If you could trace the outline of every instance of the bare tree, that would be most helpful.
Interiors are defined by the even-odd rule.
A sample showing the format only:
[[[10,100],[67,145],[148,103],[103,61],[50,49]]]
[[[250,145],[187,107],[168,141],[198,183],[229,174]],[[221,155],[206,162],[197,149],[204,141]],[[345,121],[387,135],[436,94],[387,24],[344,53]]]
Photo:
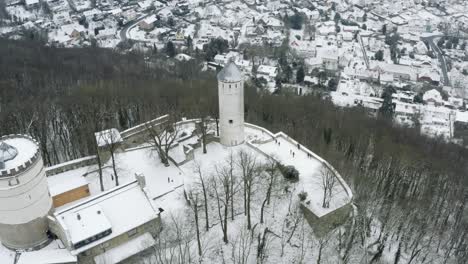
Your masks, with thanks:
[[[251,228],[251,206],[252,186],[255,180],[255,176],[260,172],[260,167],[257,163],[256,157],[250,153],[246,152],[245,150],[241,150],[238,154],[238,158],[237,163],[240,168],[242,172],[243,187],[244,205],[244,213],[247,217],[247,229],[250,230]]]
[[[186,219],[180,215],[171,215],[170,221],[157,237],[155,246],[153,248],[154,252],[153,254],[156,261],[151,261],[151,263],[166,264],[178,264],[191,263],[192,257],[190,250],[193,235],[190,231],[190,225],[186,224]]]
[[[196,234],[198,250],[198,255],[201,256],[202,256],[202,247],[200,238],[199,221],[199,214],[198,216],[199,207],[198,202],[199,204],[198,193],[192,191],[191,190],[189,194],[190,200],[190,206],[194,214],[195,225],[196,229]]]
[[[156,124],[152,122],[146,123],[145,126],[148,132],[148,143],[152,145],[156,149],[158,153],[162,163],[166,166],[170,166],[169,159],[169,153],[170,149],[174,146],[179,135],[180,129],[174,122],[175,119],[170,115],[171,118],[162,124]]]
[[[122,140],[120,134],[117,129],[114,128],[99,132],[96,133],[96,137],[98,142],[98,146],[103,149],[107,151],[109,151],[112,163],[113,173],[117,187],[119,184],[119,180],[116,165],[115,157],[116,151],[120,148]]]
[[[274,158],[270,158],[266,164],[265,165],[265,172],[262,174],[268,176],[268,185],[265,198],[262,203],[261,208],[260,219],[260,223],[263,224],[264,222],[264,212],[265,206],[266,204],[270,204],[271,196],[272,191],[274,183],[275,183],[278,171],[278,163]]]
[[[197,126],[198,128],[200,133],[200,137],[202,145],[203,153],[205,154],[207,153],[206,142],[209,122],[209,119],[205,117],[203,117],[197,122]]]
[[[232,199],[231,195],[233,194],[232,189],[232,172],[233,168],[232,163],[224,166],[216,166],[216,173],[215,177],[212,181],[216,197],[218,213],[220,224],[223,234],[223,241],[228,244],[228,237],[227,233],[228,227],[228,221],[229,204]],[[221,192],[217,189],[221,187]],[[222,213],[222,209],[224,209],[224,214]]]
[[[335,185],[337,180],[335,176],[331,170],[325,166],[322,166],[321,171],[320,169],[320,174],[322,182],[323,194],[323,198],[322,207],[325,208],[329,208],[330,202],[332,198],[333,193],[333,189]]]
[[[205,226],[207,232],[209,229],[209,216],[208,197],[208,193],[207,187],[205,183],[205,179],[204,179],[201,167],[201,166],[202,165],[195,161],[194,164],[196,173],[198,174],[199,179],[203,194],[204,203],[205,213]]]
[[[266,263],[268,256],[268,250],[270,241],[270,237],[271,231],[267,228],[265,228],[263,232],[264,233],[259,233],[257,237],[257,263],[262,264],[262,263]]]
[[[231,244],[232,253],[232,257],[233,263],[238,264],[245,264],[249,263],[250,254],[251,248],[253,241],[253,237],[248,230],[244,227],[243,227],[238,234],[234,240],[230,242]]]

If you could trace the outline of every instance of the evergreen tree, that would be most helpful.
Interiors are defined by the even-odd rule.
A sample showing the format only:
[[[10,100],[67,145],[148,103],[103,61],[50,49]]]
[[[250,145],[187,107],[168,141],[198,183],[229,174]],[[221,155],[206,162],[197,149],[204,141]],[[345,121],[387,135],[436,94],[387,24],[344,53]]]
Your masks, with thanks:
[[[172,41],[168,41],[170,42],[167,42],[166,46],[165,51],[167,55],[168,56],[172,58],[173,57],[176,55],[176,50],[174,45]]]
[[[190,51],[193,49],[193,41],[190,35],[189,35],[186,40],[187,49]]]
[[[395,91],[396,90],[392,87],[386,87],[382,95],[382,97],[384,100],[380,109],[379,110],[380,115],[385,118],[391,119],[393,116],[395,108],[393,103],[392,102],[392,95]]]
[[[385,23],[382,27],[382,34],[385,35],[386,35],[387,30],[387,26]]]
[[[384,55],[382,50],[379,50],[375,53],[374,58],[379,61],[383,61],[383,57]]]
[[[289,17],[289,22],[290,24],[292,29],[299,30],[302,28],[303,21],[303,17],[298,13],[296,12],[293,16]]]
[[[302,83],[304,81],[305,73],[303,66],[300,66],[296,73],[296,82],[298,83]]]

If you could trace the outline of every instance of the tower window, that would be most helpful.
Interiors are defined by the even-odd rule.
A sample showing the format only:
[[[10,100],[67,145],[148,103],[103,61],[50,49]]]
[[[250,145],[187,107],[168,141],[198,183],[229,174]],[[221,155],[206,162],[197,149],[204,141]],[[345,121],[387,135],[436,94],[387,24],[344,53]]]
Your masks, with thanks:
[[[233,120],[229,120],[229,124],[233,124]]]
[[[231,88],[231,85],[229,83],[229,88]]]

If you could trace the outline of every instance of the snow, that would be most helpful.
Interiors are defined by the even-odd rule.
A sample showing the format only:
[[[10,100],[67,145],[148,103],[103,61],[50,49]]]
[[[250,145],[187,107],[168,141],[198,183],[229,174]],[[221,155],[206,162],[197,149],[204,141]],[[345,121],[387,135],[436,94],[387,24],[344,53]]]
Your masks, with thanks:
[[[110,250],[109,250],[102,254],[95,257],[94,260],[96,264],[117,263],[130,257],[152,246],[156,243],[152,236],[148,233],[146,233],[129,241]]]
[[[152,198],[158,197],[173,190],[183,184],[182,177],[183,172],[174,165],[167,167],[161,162],[156,150],[149,148],[140,149],[119,153],[116,157],[117,162],[120,171],[119,175],[127,175],[127,179],[133,179],[135,174],[143,174],[145,177],[148,190],[148,195]],[[172,157],[174,153],[179,152],[180,155],[180,148],[173,149],[168,153]]]
[[[108,219],[103,212],[101,207],[97,204],[87,207],[77,209],[69,212],[60,216],[62,222],[68,231],[69,238],[72,244],[78,243],[111,229],[111,225]]]
[[[77,257],[70,254],[70,252],[66,249],[50,249],[46,250],[41,250],[37,251],[25,252],[21,253],[19,260],[16,264],[54,264],[73,263],[77,263]]]
[[[87,168],[83,167],[73,171],[67,175],[69,177],[64,177],[60,175],[55,175],[47,177],[47,179],[51,196],[55,196],[62,193],[69,191],[88,184],[88,183],[83,175],[87,172]]]
[[[345,205],[350,202],[351,198],[348,194],[346,187],[341,185],[340,180],[337,180],[332,192],[333,193],[329,208],[323,208],[322,205],[323,195],[322,178],[320,171],[325,164],[313,156],[307,155],[313,153],[300,144],[300,147],[286,135],[281,133],[276,137],[276,141],[271,141],[266,143],[254,144],[259,149],[284,165],[293,165],[299,172],[298,193],[302,191],[309,193],[307,197],[310,202],[307,206],[316,216],[321,217]]]
[[[3,140],[3,142],[17,149],[17,154],[15,158],[8,160],[4,163],[5,166],[3,170],[7,170],[6,171],[17,168],[25,163],[32,158],[38,152],[38,147],[36,143],[29,139],[22,137],[13,137],[15,138],[10,138]]]
[[[117,129],[113,128],[111,129],[105,130],[100,132],[96,132],[95,134],[97,145],[100,147],[104,147],[113,144],[117,143],[122,142],[122,139],[120,133]]]
[[[217,74],[218,81],[225,82],[237,82],[242,80],[242,73],[234,62],[230,62]]]
[[[16,253],[15,252],[10,250],[5,247],[0,243],[0,259],[2,264],[13,264],[15,261],[15,257]]]
[[[466,123],[468,123],[468,112],[464,112],[458,111],[456,114],[456,121]]]
[[[110,226],[112,230],[112,233],[87,245],[71,251],[71,253],[75,255],[86,250],[120,235],[144,224],[158,217],[146,195],[138,183],[136,181],[117,187],[94,197],[87,199],[81,203],[57,212],[54,215],[62,228],[68,229],[70,234],[67,235],[67,239],[72,239],[72,243],[86,237],[76,232],[83,232],[87,236],[100,231],[104,230]],[[82,217],[82,221],[72,221],[72,219],[77,219],[78,212]],[[96,214],[97,210],[101,210],[101,214]]]

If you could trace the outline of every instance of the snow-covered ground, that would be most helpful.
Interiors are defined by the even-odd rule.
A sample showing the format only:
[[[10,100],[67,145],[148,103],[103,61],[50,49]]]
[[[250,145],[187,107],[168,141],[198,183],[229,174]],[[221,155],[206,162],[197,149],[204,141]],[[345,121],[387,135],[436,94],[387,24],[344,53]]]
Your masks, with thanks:
[[[147,189],[155,207],[164,208],[163,221],[170,227],[176,216],[187,215],[189,208],[184,196],[184,192],[193,188],[197,189],[199,185],[199,176],[196,169],[198,164],[211,189],[218,169],[225,165],[231,156],[237,162],[238,155],[241,151],[253,156],[259,164],[266,164],[267,158],[263,153],[274,154],[274,158],[286,165],[293,165],[300,171],[300,182],[291,185],[281,177],[273,188],[271,203],[265,207],[264,224],[259,224],[261,203],[265,198],[267,179],[259,177],[254,186],[251,209],[253,225],[258,225],[258,233],[267,227],[280,238],[271,240],[271,247],[276,249],[269,254],[268,259],[275,259],[275,263],[292,263],[297,257],[297,250],[286,243],[285,239],[292,232],[291,240],[296,240],[300,236],[311,235],[312,231],[300,216],[298,193],[304,190],[309,193],[310,205],[314,213],[323,214],[350,201],[343,190],[335,190],[336,198],[333,198],[332,206],[323,212],[319,209],[321,200],[320,183],[317,179],[321,164],[318,160],[308,157],[304,148],[298,151],[296,145],[281,134],[274,134],[257,126],[247,125],[245,129],[247,143],[232,147],[227,147],[216,142],[208,143],[206,155],[202,153],[202,148],[194,149],[193,158],[178,168],[174,163],[167,167],[162,164],[156,151],[146,144],[141,146],[116,153],[116,168],[120,185],[134,180],[136,174],[145,174]],[[91,196],[100,194],[100,186],[97,165],[90,165],[60,173],[48,178],[52,195],[66,191],[86,181],[89,185]],[[206,263],[218,263],[232,254],[232,244],[223,245],[216,210],[215,199],[210,199],[210,214],[211,228],[207,233],[203,232],[203,239],[206,246],[211,248],[207,256],[210,260]],[[170,151],[170,156],[179,163],[187,158],[183,147],[197,142],[198,136],[191,136],[196,126],[191,121],[179,123],[180,143]],[[240,239],[247,234],[245,218],[243,214],[243,200],[240,188],[234,198],[236,218],[229,221],[229,234],[230,240]],[[103,183],[106,190],[115,187],[115,179],[111,159],[103,167]],[[0,258],[7,264],[13,263],[14,253],[0,246]],[[297,232],[292,230],[291,221],[303,220]],[[236,164],[233,173],[240,185],[241,170]],[[315,252],[311,252],[302,256],[312,258]],[[293,149],[296,153],[294,158],[290,154]],[[215,131],[212,125],[208,131]],[[52,248],[55,242],[46,248]],[[69,204],[59,209],[67,208]],[[249,247],[254,247],[252,242]]]

